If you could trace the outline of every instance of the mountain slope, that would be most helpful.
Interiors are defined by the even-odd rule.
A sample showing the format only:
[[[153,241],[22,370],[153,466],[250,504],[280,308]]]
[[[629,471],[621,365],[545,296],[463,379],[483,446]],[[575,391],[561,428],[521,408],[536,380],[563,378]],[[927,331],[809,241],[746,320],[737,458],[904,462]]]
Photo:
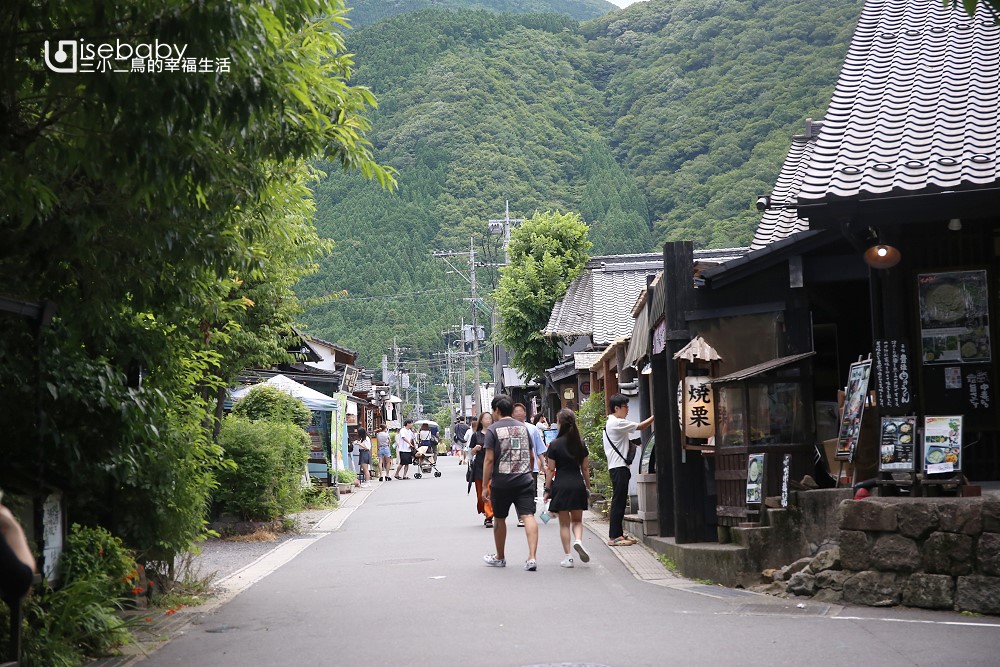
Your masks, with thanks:
[[[349,292],[347,297],[310,309],[304,321],[309,331],[359,349],[364,363],[373,365],[395,334],[423,355],[441,347],[441,332],[471,312],[461,300],[469,286],[430,253],[435,249],[468,250],[470,236],[482,237],[488,219],[501,217],[507,199],[516,218],[547,210],[577,211],[590,223],[594,254],[648,251],[669,239],[693,239],[699,247],[747,244],[758,219],[751,203],[772,186],[791,138],[807,116],[820,117],[831,92],[860,6],[860,0],[834,0],[819,6],[810,0],[651,0],[581,24],[566,16],[430,9],[393,17],[350,33],[348,46],[357,61],[355,81],[370,86],[380,100],[371,134],[379,159],[399,169],[400,192],[390,195],[334,170],[316,186],[319,230],[338,243],[333,255],[323,262],[323,272],[300,285],[303,297]]]
[[[363,27],[393,16],[432,8],[453,10],[474,9],[522,14],[529,13],[548,13],[561,14],[577,20],[587,20],[618,10],[617,6],[605,0],[348,0],[347,4],[351,9],[349,17],[354,27]]]

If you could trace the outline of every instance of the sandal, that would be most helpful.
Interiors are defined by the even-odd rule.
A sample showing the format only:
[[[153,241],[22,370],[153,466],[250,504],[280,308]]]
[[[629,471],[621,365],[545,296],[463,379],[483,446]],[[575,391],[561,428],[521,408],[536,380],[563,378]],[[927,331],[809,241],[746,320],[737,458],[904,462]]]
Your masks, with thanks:
[[[398,475],[393,477],[398,480],[400,480],[404,478],[400,477]]]
[[[613,547],[622,546],[628,546],[633,545],[637,543],[636,541],[630,538],[623,536],[621,536],[608,541],[608,545]]]
[[[493,520],[488,518],[489,519],[485,519],[484,523],[484,527],[491,528],[493,527]]]

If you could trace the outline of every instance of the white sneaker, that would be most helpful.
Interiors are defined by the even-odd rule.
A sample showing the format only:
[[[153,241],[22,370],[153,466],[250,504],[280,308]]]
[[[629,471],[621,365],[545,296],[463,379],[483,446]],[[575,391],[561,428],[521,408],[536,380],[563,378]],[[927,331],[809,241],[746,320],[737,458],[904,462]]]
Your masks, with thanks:
[[[482,557],[486,565],[493,567],[498,567],[502,568],[506,566],[506,559],[498,559],[495,554],[489,554]]]
[[[537,570],[537,566],[536,560],[532,559],[528,559],[525,563],[524,570],[533,572]]]
[[[574,542],[574,548],[578,554],[582,562],[586,563],[590,561],[590,556],[581,541],[578,540]]]
[[[574,568],[574,559],[570,556],[565,556],[563,560],[560,562],[560,566],[564,568]]]

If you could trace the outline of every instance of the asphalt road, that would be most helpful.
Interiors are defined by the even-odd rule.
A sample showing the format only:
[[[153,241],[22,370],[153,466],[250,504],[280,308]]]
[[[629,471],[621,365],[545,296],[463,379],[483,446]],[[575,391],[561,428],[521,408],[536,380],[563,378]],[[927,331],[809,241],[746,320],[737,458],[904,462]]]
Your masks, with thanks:
[[[522,570],[526,549],[523,531],[510,527],[507,569],[487,568],[481,555],[493,551],[491,530],[483,528],[464,480],[464,470],[453,459],[442,458],[443,477],[383,483],[355,507],[341,508],[335,528],[318,526],[316,532],[282,544],[301,551],[269,573],[209,613],[200,615],[184,632],[141,663],[145,666],[202,665],[243,667],[262,665],[445,665],[514,667],[531,665],[580,664],[620,667],[642,665],[866,665],[1000,665],[1000,619],[901,609],[869,609],[809,604],[800,610],[793,601],[695,585],[686,588],[640,581],[595,533],[584,531],[592,561],[571,570],[558,567],[561,553],[556,522],[540,527],[539,566],[536,573]]]

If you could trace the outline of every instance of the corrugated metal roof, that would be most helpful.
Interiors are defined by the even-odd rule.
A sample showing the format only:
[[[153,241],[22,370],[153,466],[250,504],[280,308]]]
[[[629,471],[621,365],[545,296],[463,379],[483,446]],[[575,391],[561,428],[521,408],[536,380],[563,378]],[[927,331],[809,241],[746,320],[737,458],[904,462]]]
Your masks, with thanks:
[[[757,250],[765,247],[772,243],[809,228],[808,220],[799,218],[797,209],[795,205],[822,126],[818,121],[806,120],[806,133],[793,136],[791,146],[770,196],[772,207],[765,211],[757,228],[750,246],[750,250]]]
[[[719,383],[743,380],[771,371],[796,362],[809,357],[815,355],[814,351],[774,359],[721,377],[712,379],[710,383]]]
[[[1000,174],[1000,31],[981,4],[975,19],[946,4],[924,0],[868,0],[863,10],[801,188],[800,205],[855,198],[861,195],[894,195],[945,189],[973,188],[996,183]]]

